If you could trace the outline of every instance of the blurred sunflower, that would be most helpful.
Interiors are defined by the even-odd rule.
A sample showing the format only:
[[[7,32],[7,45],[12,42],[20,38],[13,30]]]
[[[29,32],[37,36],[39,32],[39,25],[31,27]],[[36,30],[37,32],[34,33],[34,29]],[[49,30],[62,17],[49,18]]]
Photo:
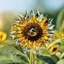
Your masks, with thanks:
[[[55,34],[55,36],[53,36],[54,41],[55,40],[59,39],[61,43],[62,41],[64,44],[64,28],[62,29],[59,30],[61,31],[56,31]]]
[[[39,13],[39,11],[35,11],[35,13],[32,9],[31,11],[28,15],[27,11],[26,14],[24,16],[20,15],[19,14],[19,18],[17,21],[16,19],[11,29],[11,33],[10,34],[12,38],[16,41],[16,43],[21,45],[21,46],[25,48],[29,48],[30,49],[31,48],[35,50],[39,47],[40,47],[45,44],[43,43],[47,43],[46,42],[51,40],[52,38],[53,35],[54,37],[54,33],[53,29],[54,25],[52,25],[52,19],[47,19],[47,17],[44,17],[42,13]]]
[[[50,53],[52,54],[56,54],[59,50],[59,45],[53,45],[50,49]]]
[[[3,42],[6,38],[7,37],[6,33],[5,33],[1,31],[0,32],[0,42]]]

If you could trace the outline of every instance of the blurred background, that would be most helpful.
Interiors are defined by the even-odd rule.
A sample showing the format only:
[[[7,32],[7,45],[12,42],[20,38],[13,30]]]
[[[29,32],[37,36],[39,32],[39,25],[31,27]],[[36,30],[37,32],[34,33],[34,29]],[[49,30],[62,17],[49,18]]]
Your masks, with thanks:
[[[17,19],[18,18],[18,14],[22,14],[23,15],[27,9],[29,13],[30,11],[30,10],[34,9],[32,10],[38,10],[44,14],[46,17],[46,14],[49,18],[53,18],[53,24],[57,25],[56,24],[58,23],[57,27],[59,28],[61,23],[63,22],[64,18],[64,0],[0,0],[0,31],[3,31],[7,33],[9,38],[10,29],[14,21],[14,19]],[[56,26],[55,27],[56,29]]]

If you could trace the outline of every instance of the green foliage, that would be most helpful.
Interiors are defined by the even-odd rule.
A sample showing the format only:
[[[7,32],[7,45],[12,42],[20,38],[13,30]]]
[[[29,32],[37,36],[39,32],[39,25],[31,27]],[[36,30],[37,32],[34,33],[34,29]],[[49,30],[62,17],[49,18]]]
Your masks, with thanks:
[[[64,21],[63,22],[64,18],[64,9],[62,9],[57,18],[56,27],[58,31],[60,27],[61,30],[61,27]]]
[[[17,50],[23,53],[23,49],[22,48],[20,45],[13,45]]]
[[[60,60],[59,59],[56,55],[50,55],[50,58],[54,60],[55,64],[56,63]]]
[[[24,64],[29,63],[29,60],[27,56],[21,52],[11,45],[7,44],[0,44],[0,64],[2,64],[7,63],[5,64],[11,63],[12,64],[17,63],[20,64],[18,63]]]
[[[43,62],[43,60],[49,64],[56,64],[55,61],[51,58],[50,57],[41,55],[37,55],[37,58],[41,59]]]
[[[64,64],[64,59],[63,59],[59,61],[58,60],[57,64]]]

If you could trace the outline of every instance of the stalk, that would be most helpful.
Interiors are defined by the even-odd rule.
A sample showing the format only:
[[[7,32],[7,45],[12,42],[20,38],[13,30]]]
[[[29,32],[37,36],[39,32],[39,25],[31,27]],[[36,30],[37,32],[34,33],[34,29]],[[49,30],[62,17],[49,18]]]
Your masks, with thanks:
[[[30,64],[37,64],[36,61],[36,54],[32,53],[34,52],[32,50],[30,53]]]

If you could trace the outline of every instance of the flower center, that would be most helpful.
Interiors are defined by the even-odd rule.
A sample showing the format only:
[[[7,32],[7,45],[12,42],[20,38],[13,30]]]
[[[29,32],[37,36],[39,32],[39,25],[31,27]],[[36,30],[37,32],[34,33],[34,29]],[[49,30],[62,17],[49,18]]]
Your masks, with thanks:
[[[28,34],[28,35],[33,37],[37,35],[37,30],[33,28],[31,28],[27,34]]]
[[[54,48],[53,51],[56,51],[57,48]]]
[[[0,39],[2,39],[3,35],[0,35]]]
[[[42,35],[42,31],[43,31],[39,24],[37,23],[30,23],[28,24],[24,27],[23,34],[24,35],[26,39],[33,41],[38,40]]]

